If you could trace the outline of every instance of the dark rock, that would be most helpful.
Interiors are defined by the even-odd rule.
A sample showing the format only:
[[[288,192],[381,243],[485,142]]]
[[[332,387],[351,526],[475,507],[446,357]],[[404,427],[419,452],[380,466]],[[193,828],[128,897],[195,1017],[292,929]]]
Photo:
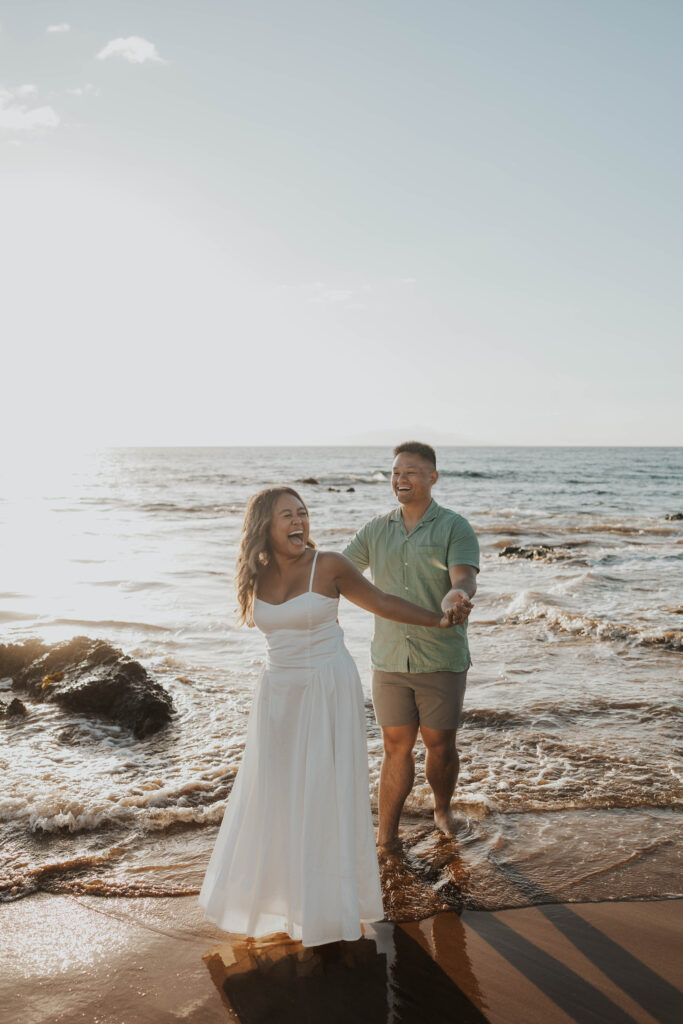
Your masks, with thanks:
[[[312,485],[317,485],[320,483],[319,482],[316,478],[312,477],[307,477],[309,478],[305,478],[301,481],[303,484]]]
[[[0,701],[0,718],[4,717],[11,718],[25,716],[28,712],[23,702],[17,698],[13,698],[9,704]]]
[[[569,545],[558,546],[542,545],[532,546],[527,548],[514,545],[508,545],[499,552],[499,557],[518,558],[533,560],[540,560],[551,561],[565,559],[571,557],[570,553],[567,549]]]
[[[159,683],[151,679],[143,666],[106,642],[85,637],[77,637],[69,641],[48,647],[35,640],[16,645],[0,645],[0,677],[12,676],[12,689],[25,691],[37,701],[52,701],[70,710],[113,721],[130,729],[138,739],[156,732],[169,722],[174,710],[172,699]]]
[[[0,678],[12,677],[31,661],[43,656],[49,649],[39,641],[35,639],[25,641],[21,644],[11,645],[0,645]]]
[[[679,512],[675,513],[669,513],[664,516],[665,519],[671,521],[676,521],[683,520],[683,513]]]
[[[355,487],[351,486],[346,489],[347,493],[354,493],[355,491]]]
[[[339,488],[337,488],[329,486],[327,489],[328,492],[339,492]]]

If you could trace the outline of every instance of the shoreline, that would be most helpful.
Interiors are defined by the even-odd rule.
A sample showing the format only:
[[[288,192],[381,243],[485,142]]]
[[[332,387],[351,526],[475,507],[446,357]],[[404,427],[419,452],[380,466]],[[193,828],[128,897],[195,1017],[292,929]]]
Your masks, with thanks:
[[[677,953],[683,936],[683,900],[555,904],[492,912],[443,913],[419,922],[366,926],[364,939],[309,950],[281,936],[249,942],[228,936],[204,919],[194,896],[169,898],[79,897],[39,893],[0,907],[0,998],[8,1021],[30,1024],[132,1024],[252,1022],[276,1019],[284,1024],[298,1020],[355,1021],[382,1024],[394,1011],[400,1021],[450,1022],[457,1007],[459,1021],[526,1024],[531,1020],[562,1024],[570,1020],[604,1022],[673,1022],[683,1018],[683,999]],[[226,999],[240,1010],[237,1016],[228,1009]]]

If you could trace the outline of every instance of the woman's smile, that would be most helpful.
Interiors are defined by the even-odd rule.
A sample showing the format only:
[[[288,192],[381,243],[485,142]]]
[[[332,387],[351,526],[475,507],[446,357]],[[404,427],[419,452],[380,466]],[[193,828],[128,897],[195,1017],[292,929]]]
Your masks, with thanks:
[[[308,513],[306,508],[292,494],[284,493],[279,498],[275,505],[269,531],[270,542],[274,550],[279,550],[282,554],[299,555],[305,551],[309,532]]]

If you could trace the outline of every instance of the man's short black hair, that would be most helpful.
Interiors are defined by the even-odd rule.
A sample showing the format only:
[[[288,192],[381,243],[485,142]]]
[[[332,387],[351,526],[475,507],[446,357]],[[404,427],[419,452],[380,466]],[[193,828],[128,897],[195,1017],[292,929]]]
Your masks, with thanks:
[[[407,441],[396,446],[393,451],[394,457],[402,453],[414,454],[419,456],[432,464],[436,470],[436,455],[434,449],[429,445],[415,441]]]

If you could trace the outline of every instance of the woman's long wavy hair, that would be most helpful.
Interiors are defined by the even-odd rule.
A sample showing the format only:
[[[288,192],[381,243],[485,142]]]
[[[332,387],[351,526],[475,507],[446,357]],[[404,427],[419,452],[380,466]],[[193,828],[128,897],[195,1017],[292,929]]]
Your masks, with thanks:
[[[235,577],[238,605],[238,625],[254,626],[253,609],[255,590],[259,576],[272,557],[269,539],[269,530],[273,515],[273,511],[279,497],[284,494],[291,494],[308,511],[307,507],[297,492],[292,487],[282,486],[262,490],[250,498],[247,506],[242,531],[240,548],[236,564]],[[312,549],[316,545],[310,539],[306,545]]]

